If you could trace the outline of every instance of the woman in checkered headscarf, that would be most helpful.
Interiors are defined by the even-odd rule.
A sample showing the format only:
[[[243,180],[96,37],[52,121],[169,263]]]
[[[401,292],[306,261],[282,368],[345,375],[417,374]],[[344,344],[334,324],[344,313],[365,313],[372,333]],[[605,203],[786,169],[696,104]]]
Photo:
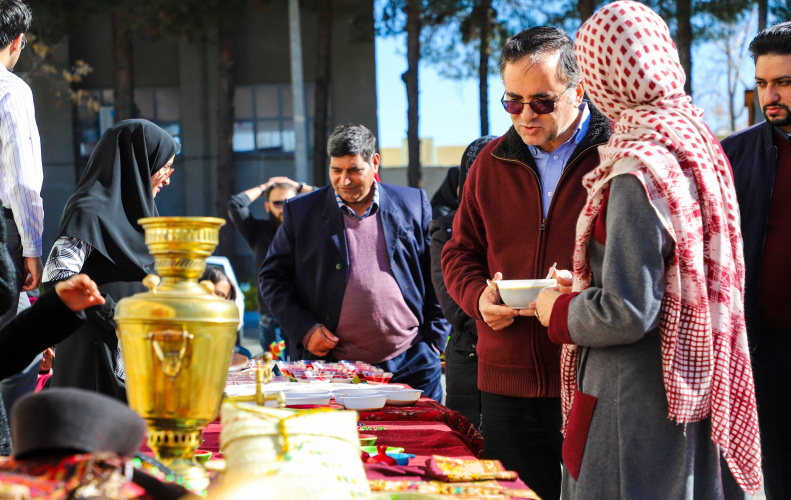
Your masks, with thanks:
[[[584,179],[589,198],[578,220],[573,276],[573,293],[561,295],[557,289],[541,292],[536,313],[549,328],[550,339],[563,345],[562,362],[564,425],[565,432],[563,498],[719,498],[743,495],[733,483],[733,477],[744,491],[754,494],[761,482],[760,447],[753,381],[747,345],[743,305],[744,267],[738,209],[729,165],[715,138],[701,121],[702,113],[684,92],[685,76],[664,20],[640,2],[621,1],[606,5],[581,27],[576,42],[577,59],[590,100],[615,123],[615,130],[607,145],[600,147],[601,165]],[[726,459],[730,472],[720,468],[720,454]]]

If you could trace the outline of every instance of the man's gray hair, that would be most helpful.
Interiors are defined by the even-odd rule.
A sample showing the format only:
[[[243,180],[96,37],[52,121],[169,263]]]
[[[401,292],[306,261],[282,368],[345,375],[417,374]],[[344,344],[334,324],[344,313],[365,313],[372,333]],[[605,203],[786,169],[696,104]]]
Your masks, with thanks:
[[[327,151],[329,156],[337,158],[345,156],[355,156],[360,154],[367,163],[372,164],[372,160],[373,156],[376,152],[376,138],[372,132],[365,126],[358,124],[338,125],[332,132],[328,140]]]

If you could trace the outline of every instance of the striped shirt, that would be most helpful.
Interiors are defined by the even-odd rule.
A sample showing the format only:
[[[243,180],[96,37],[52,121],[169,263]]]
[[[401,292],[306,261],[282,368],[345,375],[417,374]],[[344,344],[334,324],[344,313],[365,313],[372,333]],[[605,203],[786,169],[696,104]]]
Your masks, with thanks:
[[[21,238],[24,257],[38,257],[42,255],[42,238],[44,219],[43,203],[40,194],[43,181],[43,172],[40,139],[36,123],[33,96],[30,87],[19,77],[0,65],[0,202],[4,208],[11,208]]]

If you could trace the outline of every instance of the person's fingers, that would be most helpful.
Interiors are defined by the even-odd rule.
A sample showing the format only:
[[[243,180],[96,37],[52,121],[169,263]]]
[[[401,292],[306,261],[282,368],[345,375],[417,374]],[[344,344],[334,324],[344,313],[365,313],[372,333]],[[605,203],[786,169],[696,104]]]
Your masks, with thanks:
[[[321,332],[324,338],[328,341],[334,344],[338,342],[339,340],[340,339],[333,334],[327,329],[323,327],[321,327]]]
[[[568,270],[555,270],[553,274],[559,285],[566,286],[572,286],[573,282],[573,274]]]
[[[496,272],[493,277],[493,281],[502,280],[503,278],[503,276],[501,272]]]
[[[38,288],[35,283],[34,278],[32,275],[28,275],[22,288],[22,291],[31,291],[37,288]]]

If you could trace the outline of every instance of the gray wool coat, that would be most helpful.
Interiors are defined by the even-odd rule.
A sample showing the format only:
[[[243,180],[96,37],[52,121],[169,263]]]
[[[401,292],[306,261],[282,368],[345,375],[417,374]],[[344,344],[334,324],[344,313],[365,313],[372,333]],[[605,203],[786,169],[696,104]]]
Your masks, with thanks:
[[[592,499],[717,499],[738,497],[724,494],[718,449],[711,440],[709,419],[694,424],[678,425],[668,419],[668,406],[663,380],[660,334],[657,328],[664,289],[665,260],[672,255],[673,242],[649,202],[644,187],[633,175],[623,175],[612,179],[606,218],[606,240],[603,244],[592,239],[587,253],[594,275],[591,286],[570,301],[568,324],[570,337],[580,346],[578,370],[578,390],[597,398],[583,455],[578,479],[574,480],[564,466],[562,493],[563,500]]]

